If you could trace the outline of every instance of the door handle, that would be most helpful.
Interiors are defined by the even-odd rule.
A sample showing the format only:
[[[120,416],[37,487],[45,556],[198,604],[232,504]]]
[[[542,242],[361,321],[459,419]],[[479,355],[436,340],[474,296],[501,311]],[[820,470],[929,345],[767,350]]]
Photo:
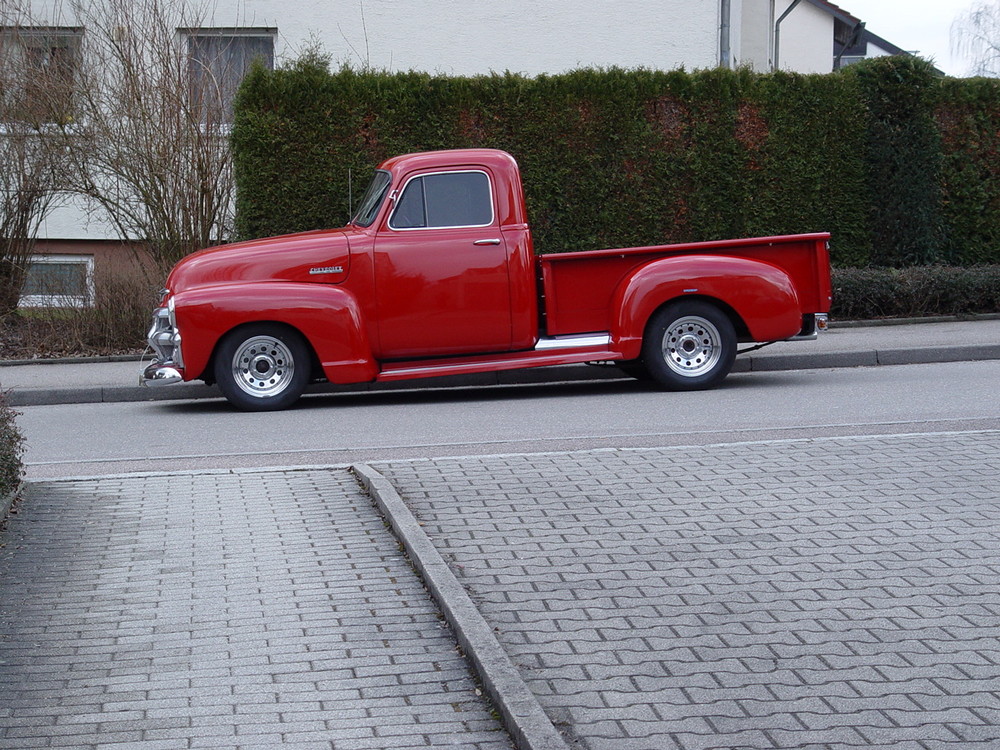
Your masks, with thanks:
[[[497,238],[491,239],[482,239],[474,241],[473,245],[479,246],[494,245],[498,245],[501,243],[501,239]]]

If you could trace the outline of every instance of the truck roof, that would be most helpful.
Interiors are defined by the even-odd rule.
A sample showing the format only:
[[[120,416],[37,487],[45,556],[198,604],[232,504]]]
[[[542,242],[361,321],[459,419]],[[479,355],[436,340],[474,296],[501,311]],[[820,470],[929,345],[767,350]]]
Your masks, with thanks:
[[[452,149],[414,153],[393,157],[383,162],[379,168],[394,172],[440,166],[486,166],[502,171],[518,168],[516,162],[509,153],[498,149],[475,148],[471,149]]]

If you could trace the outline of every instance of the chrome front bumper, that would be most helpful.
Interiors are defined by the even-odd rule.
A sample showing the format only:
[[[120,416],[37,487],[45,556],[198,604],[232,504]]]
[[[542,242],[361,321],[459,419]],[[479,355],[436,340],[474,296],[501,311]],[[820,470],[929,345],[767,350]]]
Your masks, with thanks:
[[[154,362],[144,368],[140,374],[139,381],[141,385],[148,386],[159,386],[182,382],[183,377],[179,370],[174,367],[156,362]]]
[[[181,337],[173,322],[172,310],[168,307],[161,307],[154,310],[153,321],[147,336],[147,342],[156,355],[154,361],[143,368],[139,376],[140,384],[146,386],[159,386],[172,384],[183,381],[183,362],[181,356]]]

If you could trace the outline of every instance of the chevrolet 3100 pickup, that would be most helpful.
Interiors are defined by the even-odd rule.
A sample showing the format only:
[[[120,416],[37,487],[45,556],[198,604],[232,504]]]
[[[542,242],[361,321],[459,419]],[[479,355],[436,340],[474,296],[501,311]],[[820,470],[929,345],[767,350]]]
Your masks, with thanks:
[[[412,154],[389,159],[379,167],[348,226],[243,242],[203,250],[180,261],[171,271],[148,338],[156,359],[139,376],[144,385],[159,385],[198,379],[217,384],[231,404],[243,410],[275,410],[293,405],[310,382],[324,380],[337,384],[397,380],[587,362],[610,362],[672,390],[706,389],[719,384],[731,370],[739,343],[813,338],[825,322],[831,299],[827,233],[535,255],[518,167],[511,155],[498,150],[470,149]]]

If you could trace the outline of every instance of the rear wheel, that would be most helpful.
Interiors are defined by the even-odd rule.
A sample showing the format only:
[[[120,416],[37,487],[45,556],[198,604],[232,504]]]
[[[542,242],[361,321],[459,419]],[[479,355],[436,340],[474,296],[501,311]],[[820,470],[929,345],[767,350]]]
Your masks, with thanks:
[[[722,381],[732,369],[736,354],[736,336],[734,327],[728,316],[717,307],[707,302],[686,300],[669,304],[654,314],[647,327],[642,349],[643,361],[651,376],[662,386],[671,390],[694,390],[712,388]]]
[[[226,336],[218,347],[214,363],[215,379],[226,398],[237,408],[248,411],[262,411],[284,409],[294,403],[302,394],[309,380],[311,363],[308,347],[302,337],[295,330],[276,324],[256,324],[237,329]]]

